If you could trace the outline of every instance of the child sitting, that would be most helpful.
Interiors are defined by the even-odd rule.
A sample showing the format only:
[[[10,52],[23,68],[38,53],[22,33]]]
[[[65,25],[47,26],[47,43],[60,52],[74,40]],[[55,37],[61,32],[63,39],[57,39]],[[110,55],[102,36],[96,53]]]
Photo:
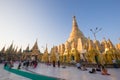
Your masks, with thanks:
[[[101,74],[104,75],[111,75],[106,71],[108,70],[104,68],[106,67],[102,66],[102,69]]]

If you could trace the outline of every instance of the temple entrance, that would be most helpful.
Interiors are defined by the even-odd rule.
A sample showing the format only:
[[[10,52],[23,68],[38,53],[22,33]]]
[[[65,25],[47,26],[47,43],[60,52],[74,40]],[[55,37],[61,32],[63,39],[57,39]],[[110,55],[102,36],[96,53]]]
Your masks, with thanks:
[[[72,62],[73,61],[75,60],[75,59],[73,55],[71,57]]]
[[[70,63],[73,64],[75,64],[75,56],[73,55],[70,56],[71,60]]]

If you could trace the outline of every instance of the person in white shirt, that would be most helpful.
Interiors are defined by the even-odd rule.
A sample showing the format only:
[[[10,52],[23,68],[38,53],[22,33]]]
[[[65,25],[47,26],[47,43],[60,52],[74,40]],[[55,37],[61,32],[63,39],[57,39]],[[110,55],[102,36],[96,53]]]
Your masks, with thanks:
[[[79,62],[78,61],[76,65],[78,69],[81,69],[81,66]]]

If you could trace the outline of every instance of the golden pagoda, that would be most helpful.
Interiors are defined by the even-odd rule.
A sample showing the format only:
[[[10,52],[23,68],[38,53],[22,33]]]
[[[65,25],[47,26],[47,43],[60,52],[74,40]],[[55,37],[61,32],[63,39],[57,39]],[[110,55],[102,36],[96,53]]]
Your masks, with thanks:
[[[86,40],[85,36],[83,34],[79,29],[77,23],[76,18],[77,17],[73,16],[72,26],[72,30],[68,39],[68,42],[71,42],[76,41],[80,38],[82,42],[85,42]]]
[[[23,54],[22,59],[25,60],[37,60],[41,61],[42,57],[42,55],[38,47],[38,46],[37,39],[34,45],[30,51],[29,48],[29,44],[26,49],[26,50],[23,51]]]
[[[63,44],[58,45],[60,46],[56,46],[58,50],[58,52],[55,52],[55,46],[52,48],[51,49],[50,55],[52,60],[51,61],[53,60],[53,56],[55,61],[56,61],[56,57],[58,57],[59,56],[60,62],[68,62],[66,63],[77,62],[81,60],[81,59],[88,62],[89,63],[95,63],[108,64],[112,64],[112,60],[115,59],[120,59],[120,48],[118,43],[117,48],[115,48],[115,47],[110,40],[109,38],[106,42],[105,37],[102,42],[100,42],[97,40],[94,41],[89,38],[86,38],[82,32],[78,27],[78,26],[75,16],[73,16],[72,25],[72,30],[69,37],[65,43]],[[57,54],[55,53],[59,53],[59,55],[55,55]]]
[[[53,61],[57,62],[57,58],[56,49],[58,47],[54,46],[53,47],[50,52],[50,62],[54,62]]]
[[[72,30],[68,39],[65,43],[58,46],[58,52],[56,53],[59,53],[59,57],[61,62],[68,62],[75,61],[79,61],[80,57],[80,53],[83,52],[85,44],[87,39],[79,29],[77,23],[75,16],[73,16],[72,26]]]

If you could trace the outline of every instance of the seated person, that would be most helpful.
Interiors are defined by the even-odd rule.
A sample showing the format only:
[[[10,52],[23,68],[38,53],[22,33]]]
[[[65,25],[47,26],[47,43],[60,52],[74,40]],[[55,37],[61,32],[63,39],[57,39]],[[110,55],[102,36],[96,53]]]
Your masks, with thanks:
[[[88,72],[91,73],[96,73],[95,67],[94,69],[93,67],[91,71]]]
[[[81,69],[81,66],[79,62],[78,61],[76,65],[78,69]]]
[[[86,65],[84,63],[81,68],[81,70],[85,71],[86,69],[87,71]]]
[[[102,65],[98,64],[96,70],[97,71],[101,71],[101,66]]]
[[[111,75],[106,71],[108,70],[104,68],[106,67],[102,66],[102,69],[101,74],[104,75]]]

